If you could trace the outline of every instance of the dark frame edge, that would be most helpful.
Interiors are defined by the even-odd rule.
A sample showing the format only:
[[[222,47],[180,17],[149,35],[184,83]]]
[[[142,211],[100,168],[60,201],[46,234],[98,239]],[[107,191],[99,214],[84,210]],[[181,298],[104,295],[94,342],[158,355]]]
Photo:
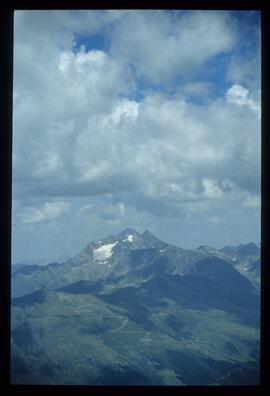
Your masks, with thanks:
[[[10,357],[10,298],[11,292],[10,288],[11,270],[11,223],[12,201],[12,121],[13,93],[13,43],[14,11],[8,10],[0,10],[0,59],[1,93],[0,142],[0,177],[1,181],[0,218],[0,243],[2,258],[2,262],[0,282],[0,302],[2,310],[6,315],[1,319],[1,351],[4,356]],[[269,210],[270,190],[269,163],[267,165],[267,156],[270,152],[270,138],[268,133],[270,124],[267,108],[269,102],[270,82],[269,76],[270,64],[270,56],[269,52],[270,44],[270,12],[262,8],[262,136],[262,176],[261,180],[262,202],[261,216],[262,256],[262,293],[261,306],[262,312],[261,335],[262,346],[261,353],[261,386],[247,387],[207,387],[172,388],[164,390],[153,387],[154,393],[161,394],[204,394],[204,390],[209,394],[226,394],[232,392],[241,395],[263,394],[264,390],[269,387],[270,362],[269,358],[270,346],[268,334],[270,334],[269,321],[265,313],[270,311],[268,293],[266,285],[269,280],[269,266],[266,265],[270,250],[267,238],[269,234]],[[5,386],[8,393],[12,390],[19,394],[54,394],[54,392],[62,394],[72,394],[85,393],[100,394],[104,393],[113,394],[126,394],[127,387],[103,387],[97,388],[79,387],[45,386],[16,386],[10,385],[10,367],[6,363],[6,359],[0,357],[0,384]],[[152,393],[150,388],[133,387],[128,389],[128,393]]]
[[[0,289],[0,296],[1,312],[5,314],[1,318],[1,349],[3,356],[7,356],[9,362],[10,352],[10,301],[11,289],[10,285],[11,273],[11,223],[12,201],[12,127],[13,89],[13,47],[14,25],[14,11],[9,9],[0,9],[0,52],[1,100],[0,137],[0,172],[1,188],[0,211],[0,247],[2,261],[1,266]],[[10,382],[10,367],[6,363],[6,359],[0,358],[0,374],[1,384],[8,386]]]
[[[269,263],[267,263],[270,253],[269,234],[270,236],[269,222],[270,212],[269,214],[270,191],[270,169],[268,156],[270,152],[270,139],[269,135],[270,125],[269,109],[268,108],[270,97],[270,80],[269,76],[270,64],[270,12],[266,7],[262,9],[262,60],[261,64],[262,82],[262,129],[261,170],[262,168],[261,177],[261,385],[268,389],[269,385],[270,361],[269,356],[270,347],[269,338],[270,333],[268,312],[270,312],[269,303],[269,291],[266,284],[269,285],[270,273]]]

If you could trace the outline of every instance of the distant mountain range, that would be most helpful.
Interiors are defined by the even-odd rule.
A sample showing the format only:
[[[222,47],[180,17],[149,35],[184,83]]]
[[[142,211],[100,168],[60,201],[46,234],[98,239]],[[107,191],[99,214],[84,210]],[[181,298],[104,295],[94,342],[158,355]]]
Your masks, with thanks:
[[[204,385],[258,384],[259,378],[260,274],[260,247],[253,243],[218,250],[207,246],[202,246],[192,250],[183,249],[163,242],[148,231],[141,234],[132,229],[127,229],[117,235],[89,243],[81,253],[63,263],[53,263],[43,266],[34,265],[19,267],[12,275],[12,365],[11,374],[13,383],[56,384]]]
[[[149,277],[161,272],[173,274],[185,274],[191,271],[193,264],[205,258],[215,256],[231,264],[254,283],[258,288],[260,281],[260,248],[254,243],[242,244],[236,247],[228,247],[218,250],[208,246],[201,246],[194,250],[183,249],[166,243],[160,240],[147,230],[141,234],[132,229],[127,229],[115,236],[110,236],[102,240],[90,242],[81,253],[63,263],[52,263],[41,266],[36,264],[16,266],[13,270],[12,287],[12,296],[17,297],[44,288],[53,290],[83,279],[94,283],[98,281],[105,283],[112,281],[114,285],[116,281],[128,284],[130,278],[137,281],[144,281]]]

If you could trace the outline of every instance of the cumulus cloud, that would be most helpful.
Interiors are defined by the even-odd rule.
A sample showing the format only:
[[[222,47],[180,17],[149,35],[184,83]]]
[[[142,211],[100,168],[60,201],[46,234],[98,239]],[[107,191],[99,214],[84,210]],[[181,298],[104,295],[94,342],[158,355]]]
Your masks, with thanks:
[[[212,180],[206,178],[202,180],[203,188],[204,188],[203,195],[207,198],[212,199],[216,199],[221,198],[223,194],[221,189],[220,189],[215,181],[216,180]]]
[[[188,13],[178,12],[172,13],[159,11],[147,12],[141,11],[135,12],[127,11],[114,27],[112,31],[113,38],[112,47],[113,54],[136,69],[137,76],[145,79],[150,82],[164,85],[180,74],[189,74],[191,70],[196,70],[211,57],[230,50],[237,40],[229,13],[210,11],[206,12],[198,11]]]
[[[60,216],[70,208],[71,203],[69,202],[62,201],[59,201],[55,202],[48,202],[43,205],[40,207],[26,207],[22,213],[20,215],[22,224],[41,222],[58,218]]]
[[[34,194],[42,186],[43,194],[52,193],[69,195],[117,193],[137,193],[134,204],[140,206],[142,202],[156,201],[156,205],[146,205],[150,210],[160,208],[161,213],[175,212],[173,201],[179,201],[221,198],[224,180],[230,180],[233,185],[249,190],[255,190],[258,177],[258,167],[260,158],[259,145],[259,136],[254,135],[260,126],[246,104],[250,104],[247,91],[235,88],[227,92],[226,101],[214,100],[204,106],[191,103],[179,95],[175,97],[162,93],[156,94],[149,94],[139,102],[125,98],[111,97],[111,102],[106,106],[106,96],[103,111],[78,111],[62,123],[54,124],[46,129],[41,125],[42,133],[28,131],[33,150],[29,152],[29,145],[15,146],[15,161],[21,160],[22,167],[15,165],[15,181],[18,172],[23,168],[29,172],[31,182],[25,185],[26,193]],[[94,67],[95,78],[89,80],[101,79],[104,71]],[[77,90],[84,89],[88,81],[77,79]],[[242,113],[234,113],[230,108],[231,103],[240,107]],[[97,84],[96,96],[101,95],[102,88]],[[92,93],[89,88],[86,98],[90,102]],[[70,69],[69,79],[73,82],[73,75]],[[77,71],[75,66],[74,78],[76,81]],[[58,115],[54,111],[52,107],[53,117]],[[91,56],[86,62],[92,62]],[[82,123],[81,116],[85,118]]]
[[[224,82],[227,78],[220,68],[220,78],[213,77],[209,62],[214,61],[219,66],[219,56],[235,54],[243,43],[237,24],[237,18],[229,12],[131,11],[114,11],[64,12],[15,12],[13,188],[14,199],[23,200],[32,197],[43,199],[45,203],[18,209],[22,223],[40,223],[47,219],[69,214],[68,200],[77,211],[77,221],[91,218],[85,227],[98,229],[98,222],[111,227],[149,222],[158,225],[162,218],[171,223],[176,219],[191,222],[203,215],[207,223],[216,225],[225,206],[228,213],[234,208],[257,210],[254,197],[260,194],[260,106],[258,90],[240,80],[234,80],[229,88]],[[107,47],[97,44],[97,36],[107,42]],[[85,198],[84,204],[77,203]]]
[[[238,106],[246,106],[259,117],[260,117],[260,105],[253,100],[250,96],[249,90],[246,88],[238,84],[234,84],[231,88],[229,88],[226,94],[226,98],[228,103],[234,104]]]

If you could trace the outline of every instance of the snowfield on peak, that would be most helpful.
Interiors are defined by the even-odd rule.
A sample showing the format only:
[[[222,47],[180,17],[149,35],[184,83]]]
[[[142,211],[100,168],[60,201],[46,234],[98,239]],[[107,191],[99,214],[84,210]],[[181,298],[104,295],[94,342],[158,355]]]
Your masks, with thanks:
[[[107,261],[107,259],[108,259],[112,256],[113,252],[113,247],[120,241],[116,241],[118,242],[106,244],[99,247],[93,250],[93,257],[95,261],[102,262],[104,265]]]
[[[134,239],[134,235],[131,234],[127,236],[127,238],[123,240],[124,242],[129,241],[127,242],[132,242]]]

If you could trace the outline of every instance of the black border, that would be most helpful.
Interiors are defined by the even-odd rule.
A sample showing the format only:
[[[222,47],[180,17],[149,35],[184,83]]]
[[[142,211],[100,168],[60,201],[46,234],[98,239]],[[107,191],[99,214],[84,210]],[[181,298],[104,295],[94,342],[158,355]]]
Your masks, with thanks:
[[[0,207],[0,237],[1,265],[0,286],[1,328],[1,349],[3,358],[0,359],[0,375],[1,383],[6,383],[9,379],[9,362],[10,332],[9,324],[10,322],[10,279],[11,267],[10,263],[11,257],[11,219],[12,179],[12,112],[13,82],[13,12],[9,10],[0,10],[0,56],[1,98],[0,107],[2,111],[0,115],[0,180],[1,184]]]
[[[268,156],[270,152],[270,119],[269,115],[270,107],[270,79],[269,75],[270,67],[270,13],[262,0],[250,2],[236,0],[232,1],[191,1],[163,1],[159,2],[144,0],[123,2],[114,0],[88,1],[77,0],[69,3],[62,0],[49,1],[40,0],[35,3],[28,0],[1,0],[0,7],[0,105],[0,180],[1,184],[0,203],[0,250],[1,254],[0,285],[0,384],[3,394],[13,393],[22,395],[83,394],[101,394],[122,395],[150,393],[167,395],[174,394],[191,395],[195,394],[220,395],[227,395],[235,392],[239,395],[259,395],[270,389],[270,345],[269,341],[270,333],[268,315],[270,315],[269,302],[269,291],[270,269],[267,260],[270,251],[269,236],[270,168]],[[10,372],[9,368],[10,350],[10,306],[11,246],[11,208],[12,186],[12,138],[13,50],[13,20],[14,10],[26,9],[176,9],[190,9],[259,10],[262,15],[262,173],[261,184],[262,198],[261,225],[262,269],[261,316],[261,385],[255,386],[190,386],[186,387],[156,386],[147,387],[123,386],[55,386],[23,385],[10,385]]]
[[[270,378],[269,380],[270,368],[270,345],[269,340],[270,330],[268,313],[270,314],[269,304],[270,270],[268,263],[270,252],[270,242],[269,238],[270,232],[269,214],[270,190],[270,162],[268,157],[270,150],[270,139],[269,135],[270,125],[269,109],[270,97],[270,30],[270,11],[266,9],[262,9],[262,63],[261,67],[262,75],[262,150],[261,167],[262,171],[261,178],[261,200],[262,204],[261,215],[261,276],[261,384],[269,389]]]

